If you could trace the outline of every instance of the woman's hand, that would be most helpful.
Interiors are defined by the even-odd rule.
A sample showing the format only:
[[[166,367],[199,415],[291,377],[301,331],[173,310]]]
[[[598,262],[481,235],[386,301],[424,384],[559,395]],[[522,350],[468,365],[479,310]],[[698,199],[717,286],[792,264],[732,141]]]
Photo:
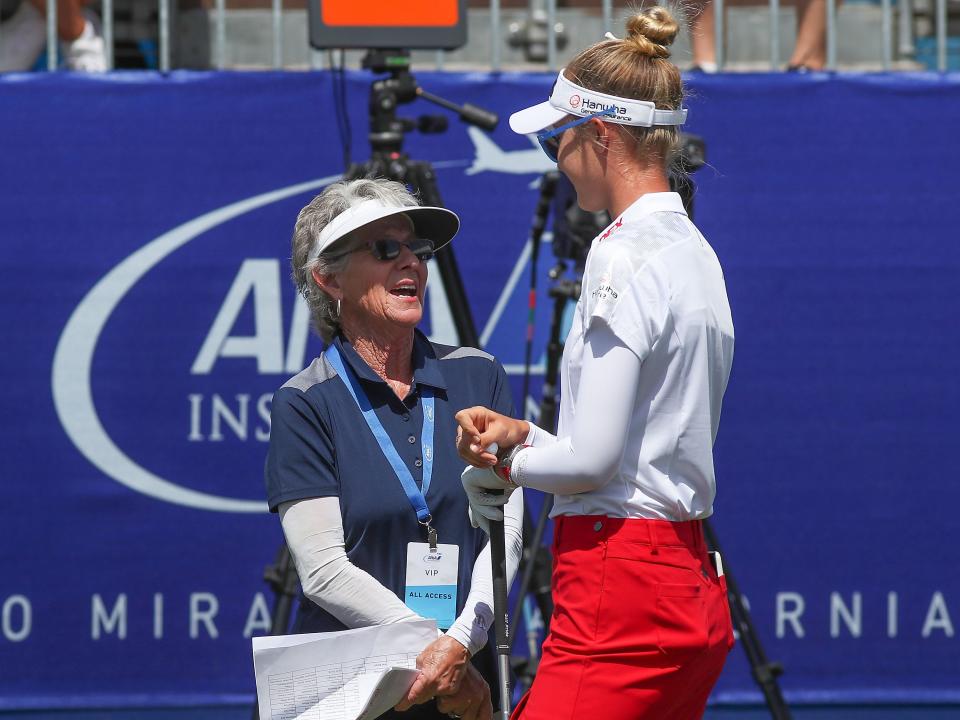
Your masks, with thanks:
[[[492,720],[493,712],[490,689],[485,680],[473,666],[469,665],[457,693],[436,698],[438,711],[445,713],[454,718],[461,718],[465,720]]]
[[[436,696],[456,695],[461,689],[462,681],[470,668],[469,653],[463,645],[452,637],[443,635],[426,647],[417,657],[416,664],[420,673],[408,692],[407,697],[395,706],[396,711],[408,710],[412,705],[424,703]]]
[[[490,467],[496,464],[497,458],[495,454],[485,450],[495,443],[501,449],[507,449],[523,442],[529,433],[529,425],[526,421],[514,419],[500,414],[481,406],[476,406],[459,411],[455,417],[458,423],[457,445],[458,453],[468,463],[476,467]]]

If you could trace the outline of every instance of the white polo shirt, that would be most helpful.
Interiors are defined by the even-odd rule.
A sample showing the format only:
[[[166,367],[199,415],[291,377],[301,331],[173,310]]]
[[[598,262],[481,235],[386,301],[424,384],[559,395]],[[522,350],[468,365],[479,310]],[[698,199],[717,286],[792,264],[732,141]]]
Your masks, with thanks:
[[[682,521],[710,516],[716,486],[712,450],[733,357],[734,333],[722,270],[713,249],[688,218],[677,193],[644,194],[594,240],[586,262],[581,296],[565,346],[561,373],[562,393],[558,438],[565,438],[577,413],[576,400],[584,354],[584,337],[595,318],[602,318],[617,336],[641,361],[639,386],[629,427],[610,431],[627,433],[626,446],[615,477],[599,489],[570,495],[556,494],[552,515],[601,515]]]

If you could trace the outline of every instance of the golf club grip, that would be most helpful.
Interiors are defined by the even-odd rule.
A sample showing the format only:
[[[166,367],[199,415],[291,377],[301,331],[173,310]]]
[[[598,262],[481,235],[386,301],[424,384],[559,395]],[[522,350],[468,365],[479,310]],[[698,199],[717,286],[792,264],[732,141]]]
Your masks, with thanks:
[[[493,585],[495,634],[497,646],[497,653],[509,655],[510,649],[508,640],[509,632],[509,626],[507,598],[508,594],[506,567],[504,526],[503,521],[490,521],[491,564]]]

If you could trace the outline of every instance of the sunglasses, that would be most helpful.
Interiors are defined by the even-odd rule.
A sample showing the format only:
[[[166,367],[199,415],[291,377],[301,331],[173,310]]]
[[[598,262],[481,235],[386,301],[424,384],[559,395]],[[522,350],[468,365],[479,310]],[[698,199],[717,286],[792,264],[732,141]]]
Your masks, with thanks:
[[[435,252],[435,246],[432,240],[421,238],[416,238],[407,243],[394,239],[384,238],[375,240],[367,245],[348,251],[342,255],[363,251],[368,251],[379,261],[384,262],[396,260],[404,248],[409,249],[420,262],[427,262],[432,258]]]
[[[549,129],[539,132],[536,136],[539,143],[544,152],[553,163],[558,162],[558,153],[562,134],[567,130],[585,123],[594,118],[611,115],[615,113],[616,108],[612,107],[605,110],[585,116],[556,128]]]

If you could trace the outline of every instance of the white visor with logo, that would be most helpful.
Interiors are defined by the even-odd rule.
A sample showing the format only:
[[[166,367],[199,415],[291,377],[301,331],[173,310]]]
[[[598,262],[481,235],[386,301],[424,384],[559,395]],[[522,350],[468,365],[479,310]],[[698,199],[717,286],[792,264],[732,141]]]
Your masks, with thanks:
[[[425,206],[388,206],[375,199],[369,199],[361,202],[340,213],[327,224],[321,232],[311,255],[311,259],[318,257],[340,240],[359,228],[376,221],[399,214],[405,215],[412,221],[415,237],[432,240],[437,250],[449,243],[458,232],[460,224],[459,217],[453,212],[445,208]]]
[[[675,125],[682,125],[687,119],[687,109],[671,110],[658,110],[653,102],[618,97],[583,88],[567,79],[561,69],[548,101],[527,108],[511,115],[509,122],[511,129],[518,134],[530,134],[538,132],[560,121],[568,115],[585,116],[611,110],[611,114],[604,116],[602,121],[620,124],[645,127]]]

